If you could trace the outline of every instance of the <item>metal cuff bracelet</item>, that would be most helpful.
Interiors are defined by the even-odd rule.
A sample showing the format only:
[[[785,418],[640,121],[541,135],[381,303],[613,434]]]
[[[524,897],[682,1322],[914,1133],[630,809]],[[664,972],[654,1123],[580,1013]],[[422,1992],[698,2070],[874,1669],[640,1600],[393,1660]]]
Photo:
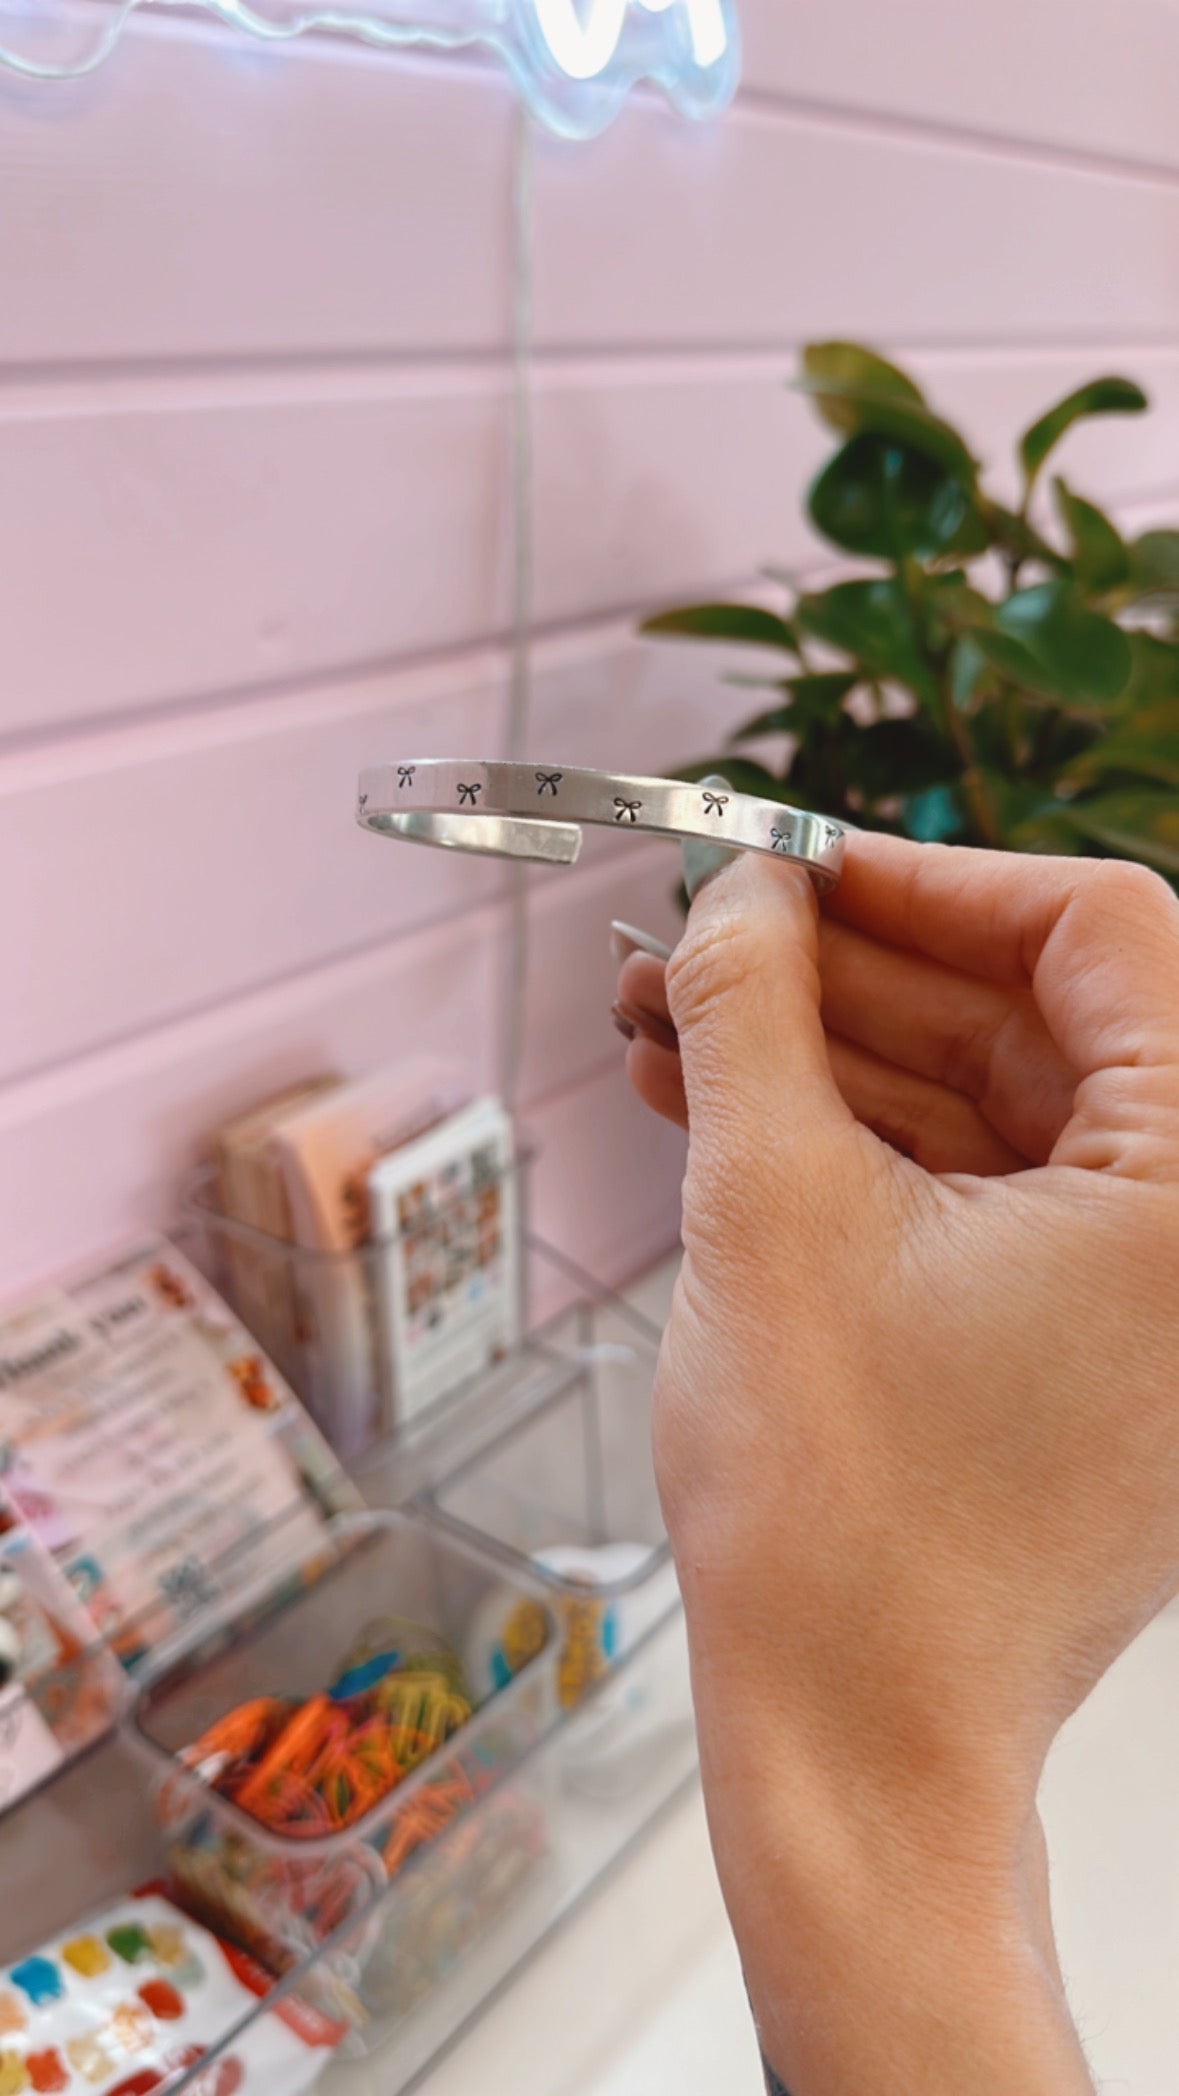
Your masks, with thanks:
[[[376,833],[432,846],[508,858],[572,865],[580,852],[582,822],[677,838],[693,838],[781,857],[805,867],[822,893],[834,887],[840,875],[845,845],[845,829],[828,818],[706,784],[696,785],[568,767],[547,769],[524,763],[417,760],[371,766],[360,774],[357,821]]]

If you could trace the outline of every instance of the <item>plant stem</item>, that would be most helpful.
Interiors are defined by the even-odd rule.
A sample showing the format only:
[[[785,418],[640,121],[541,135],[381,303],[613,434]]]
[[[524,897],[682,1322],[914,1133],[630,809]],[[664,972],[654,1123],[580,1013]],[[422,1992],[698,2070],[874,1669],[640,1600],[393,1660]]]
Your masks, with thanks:
[[[1002,831],[997,810],[978,765],[966,722],[943,685],[942,692],[945,723],[963,766],[961,784],[971,814],[984,843],[993,848],[1001,848],[1003,843]]]
[[[801,669],[804,675],[812,675],[812,667],[808,656],[807,649],[796,621],[792,621],[794,628],[794,651],[796,655]]]
[[[919,612],[919,604],[908,562],[902,558],[895,563],[895,572],[904,596],[915,647],[928,656],[933,655],[931,679],[940,705],[942,728],[954,745],[962,765],[961,785],[977,830],[985,843],[996,848],[1002,846],[1002,833],[998,815],[977,762],[965,719],[956,706],[947,682],[950,656],[948,650],[937,652],[928,648],[923,635]]]

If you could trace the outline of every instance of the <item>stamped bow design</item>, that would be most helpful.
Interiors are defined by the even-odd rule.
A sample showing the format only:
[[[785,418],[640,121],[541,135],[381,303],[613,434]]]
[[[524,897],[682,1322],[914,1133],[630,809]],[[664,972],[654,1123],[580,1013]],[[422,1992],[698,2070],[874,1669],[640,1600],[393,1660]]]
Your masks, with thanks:
[[[366,809],[369,797],[367,793],[359,794],[358,803],[358,812],[362,814]]]
[[[629,801],[621,797],[615,797],[614,801],[615,815],[614,819],[616,823],[628,822],[632,824],[636,823],[643,804],[641,800]]]
[[[703,795],[705,814],[714,815],[719,819],[723,819],[723,812],[729,801],[729,796],[712,791],[704,790]]]
[[[839,826],[828,822],[824,827],[824,840],[827,847],[832,847],[839,842],[843,832]]]
[[[479,795],[483,789],[481,782],[472,784],[459,784],[458,788],[459,802],[460,806],[466,805],[475,806]]]
[[[403,790],[413,784],[417,766],[412,764],[398,766],[398,775],[399,787]]]
[[[789,852],[792,848],[792,832],[784,832],[775,827],[771,831],[772,848],[774,851]]]
[[[559,785],[563,777],[563,773],[559,771],[548,773],[538,770],[535,774],[538,785],[538,797],[542,797],[549,792],[556,798]]]

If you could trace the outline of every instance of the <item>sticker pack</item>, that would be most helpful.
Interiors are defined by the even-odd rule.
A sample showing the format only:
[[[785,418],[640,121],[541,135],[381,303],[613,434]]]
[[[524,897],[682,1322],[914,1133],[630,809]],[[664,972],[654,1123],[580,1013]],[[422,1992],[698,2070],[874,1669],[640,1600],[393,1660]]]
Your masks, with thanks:
[[[312,2085],[345,2029],[294,1996],[283,1999],[217,2050],[274,1984],[252,1961],[182,1913],[164,1895],[151,1891],[122,1900],[0,1973],[0,2096],[148,2096],[182,2087],[200,2096],[297,2096]]]

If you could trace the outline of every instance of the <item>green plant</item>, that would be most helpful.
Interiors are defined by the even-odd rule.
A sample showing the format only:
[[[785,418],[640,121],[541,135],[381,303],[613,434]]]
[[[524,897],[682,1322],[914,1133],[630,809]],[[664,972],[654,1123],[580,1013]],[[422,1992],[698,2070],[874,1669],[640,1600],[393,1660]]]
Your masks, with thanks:
[[[1179,884],[1179,531],[1152,531],[1127,543],[1107,515],[1056,477],[1051,508],[1043,499],[1042,470],[1061,437],[1083,417],[1145,410],[1142,390],[1122,377],[1097,378],[1049,410],[1019,440],[1022,499],[1013,510],[986,493],[972,451],[905,373],[862,345],[826,342],[805,349],[799,383],[840,445],[808,490],[809,518],[835,548],[871,560],[872,570],[811,592],[776,574],[790,594],[782,613],[743,603],[712,603],[672,610],[646,621],[644,632],[755,646],[785,659],[771,674],[733,676],[729,682],[771,694],[762,711],[733,734],[729,750],[683,769],[685,778],[723,770],[736,788],[920,839],[1143,860]],[[740,752],[740,745],[787,737],[783,760],[772,766]]]

